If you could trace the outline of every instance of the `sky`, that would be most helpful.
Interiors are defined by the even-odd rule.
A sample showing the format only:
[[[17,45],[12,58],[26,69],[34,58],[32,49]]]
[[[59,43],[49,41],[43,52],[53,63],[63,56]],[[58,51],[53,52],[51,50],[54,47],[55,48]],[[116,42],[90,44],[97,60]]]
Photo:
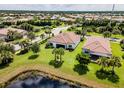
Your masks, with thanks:
[[[112,6],[114,5],[111,4],[0,4],[0,10],[29,10],[44,11],[110,11],[112,10]],[[124,11],[124,4],[116,4],[115,7],[115,9],[113,10],[118,11]]]

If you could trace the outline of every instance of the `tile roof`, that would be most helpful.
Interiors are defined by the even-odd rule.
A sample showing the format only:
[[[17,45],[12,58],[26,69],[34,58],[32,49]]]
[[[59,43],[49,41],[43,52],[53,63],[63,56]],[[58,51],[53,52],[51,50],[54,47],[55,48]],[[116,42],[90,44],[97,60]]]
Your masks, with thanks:
[[[16,31],[19,33],[26,32],[25,30],[13,28],[9,27],[10,28],[4,28],[0,29],[0,34],[3,35],[7,35],[7,34],[9,30]]]
[[[104,54],[108,53],[106,54],[112,54],[111,51],[110,43],[109,40],[106,39],[101,37],[90,37],[86,40],[88,41],[84,44],[83,48],[88,49],[91,51],[99,53],[106,53]]]
[[[49,40],[49,42],[52,42],[64,44],[70,44],[74,43],[80,39],[80,36],[75,34],[76,33],[70,32],[64,32],[66,33],[61,33],[54,37]]]

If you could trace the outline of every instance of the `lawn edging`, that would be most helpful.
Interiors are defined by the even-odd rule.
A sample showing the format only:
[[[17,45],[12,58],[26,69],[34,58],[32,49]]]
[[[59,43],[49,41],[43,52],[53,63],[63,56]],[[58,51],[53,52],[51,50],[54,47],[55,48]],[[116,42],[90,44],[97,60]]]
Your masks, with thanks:
[[[59,71],[59,69],[57,69],[53,68],[53,69],[48,67],[44,65],[38,64],[31,64],[30,66],[30,63],[27,67],[27,65],[19,66],[21,67],[17,68],[13,71],[9,73],[5,76],[0,76],[1,77],[0,80],[0,87],[4,87],[13,79],[23,73],[29,71],[39,71],[43,73],[45,73],[49,75],[54,76],[61,79],[69,81],[76,84],[80,84],[82,86],[86,86],[92,88],[97,88],[104,87],[108,88],[106,87],[111,87],[113,86],[109,86],[105,84],[100,84],[94,81],[88,80],[84,78],[79,78],[75,76],[71,75],[68,74],[63,72]]]

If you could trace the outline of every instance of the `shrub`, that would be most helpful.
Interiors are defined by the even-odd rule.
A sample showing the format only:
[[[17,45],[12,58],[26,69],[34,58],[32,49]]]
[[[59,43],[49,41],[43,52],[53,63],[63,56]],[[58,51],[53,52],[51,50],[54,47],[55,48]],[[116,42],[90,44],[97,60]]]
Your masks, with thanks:
[[[124,54],[123,52],[122,58],[124,59]]]
[[[62,60],[61,62],[59,61],[51,60],[49,63],[49,65],[51,65],[55,67],[56,68],[60,68],[62,66],[63,62]]]
[[[38,43],[34,43],[33,45],[32,43],[31,50],[35,53],[41,52],[40,51],[40,45]]]
[[[120,44],[121,48],[124,49],[124,44]]]
[[[0,28],[3,28],[6,27],[2,24],[0,24]]]
[[[18,55],[22,55],[28,53],[29,50],[28,49],[24,49],[23,51],[22,49]]]
[[[53,45],[51,43],[47,43],[45,47],[46,48],[53,48]]]
[[[47,39],[46,39],[42,41],[41,40],[40,44],[43,44],[47,42]]]
[[[34,32],[38,32],[42,29],[38,28],[34,28],[33,30]]]
[[[84,39],[85,38],[81,37],[81,41],[84,41]]]
[[[76,61],[77,59],[79,63],[84,65],[88,65],[90,62],[90,58],[89,54],[81,53],[82,54],[77,54],[76,57]]]

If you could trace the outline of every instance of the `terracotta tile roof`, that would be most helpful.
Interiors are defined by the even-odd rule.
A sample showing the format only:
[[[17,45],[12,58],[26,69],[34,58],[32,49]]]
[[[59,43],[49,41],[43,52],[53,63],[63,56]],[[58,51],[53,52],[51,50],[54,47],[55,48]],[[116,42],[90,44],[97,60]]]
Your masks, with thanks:
[[[101,37],[90,37],[86,40],[88,41],[84,44],[83,48],[88,49],[91,51],[99,53],[103,53],[112,54],[111,51],[110,43],[109,40],[106,39]]]
[[[12,28],[8,27],[10,28],[4,28],[0,29],[0,35],[7,35],[7,34],[9,30],[16,31],[19,33],[25,32],[27,31],[20,29]]]
[[[0,34],[3,35],[7,35],[8,30],[6,28],[2,28],[1,30],[0,28]]]
[[[50,39],[49,42],[52,42],[64,44],[70,44],[74,43],[81,38],[79,37],[81,36],[74,34],[76,33],[71,32],[67,32],[65,33],[61,33],[58,35]]]

